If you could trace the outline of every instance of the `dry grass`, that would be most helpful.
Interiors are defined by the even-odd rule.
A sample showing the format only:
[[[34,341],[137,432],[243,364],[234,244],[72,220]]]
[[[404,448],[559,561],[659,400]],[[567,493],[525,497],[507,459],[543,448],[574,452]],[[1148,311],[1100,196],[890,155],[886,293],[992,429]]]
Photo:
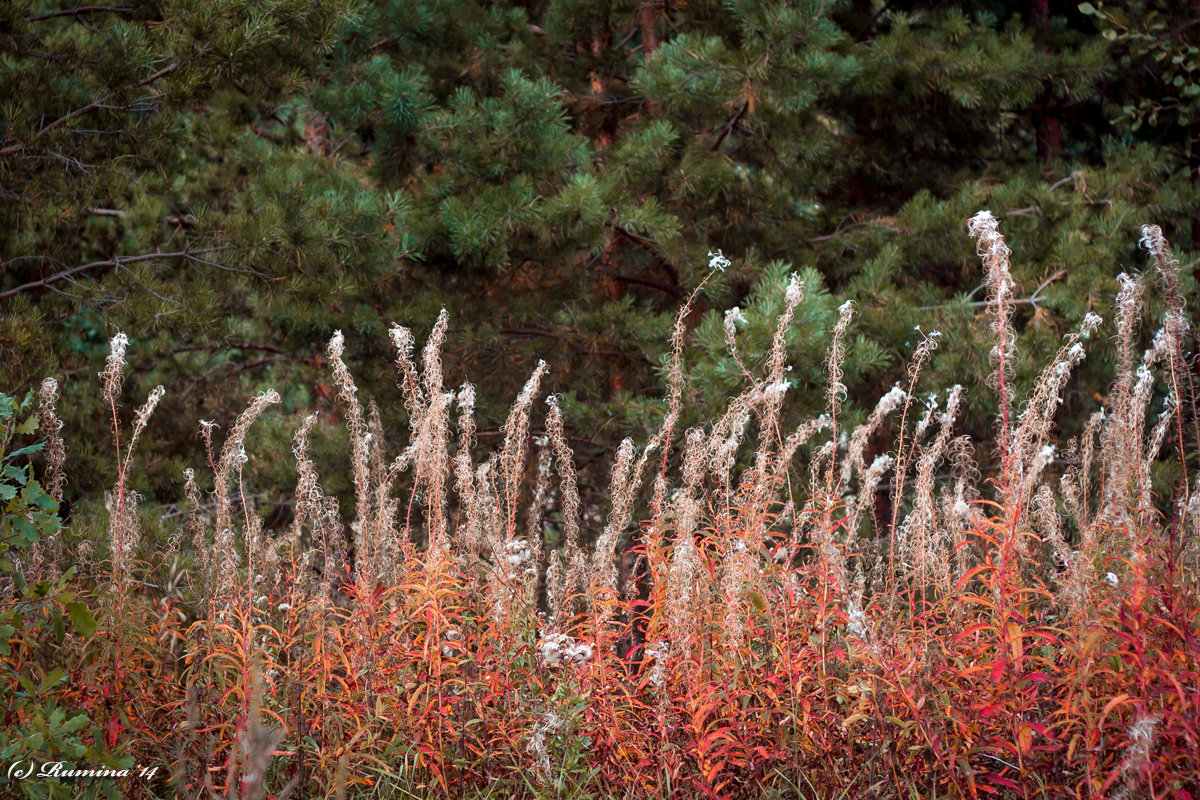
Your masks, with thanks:
[[[346,421],[356,498],[353,519],[342,521],[308,453],[318,418],[305,417],[295,436],[295,518],[287,529],[267,532],[244,493],[245,432],[279,395],[265,392],[233,425],[216,457],[206,425],[214,504],[206,507],[194,473],[186,475],[191,509],[175,541],[190,543],[195,606],[138,589],[136,497],[126,488],[134,444],[162,391],[151,394],[125,444],[115,418],[126,342],[117,336],[103,379],[114,421],[118,479],[110,503],[110,590],[95,596],[103,611],[96,634],[63,645],[73,680],[65,699],[107,722],[111,746],[166,765],[170,784],[128,784],[126,791],[205,797],[420,796],[773,797],[1195,797],[1200,793],[1200,486],[1191,485],[1199,442],[1176,263],[1156,227],[1144,233],[1168,312],[1148,351],[1137,357],[1139,313],[1149,277],[1124,277],[1114,312],[1121,356],[1107,407],[1088,422],[1082,441],[1062,445],[1053,429],[1059,400],[1092,337],[1107,331],[1093,314],[1068,338],[1026,398],[1013,396],[1010,253],[995,220],[984,211],[969,223],[987,274],[1001,474],[982,486],[969,440],[954,431],[965,397],[957,385],[924,409],[913,397],[917,377],[938,342],[933,335],[916,348],[905,382],[887,394],[859,429],[842,433],[841,346],[853,313],[847,303],[830,335],[826,414],[784,433],[786,336],[804,287],[791,284],[764,371],[711,426],[677,434],[686,305],[676,321],[667,415],[658,434],[641,447],[627,439],[614,456],[607,522],[589,554],[582,541],[574,462],[555,397],[546,398],[546,441],[528,436],[546,366],[540,364],[513,405],[499,452],[475,452],[473,389],[445,390],[439,354],[448,320],[441,314],[416,366],[412,333],[393,328],[401,390],[410,416],[409,446],[387,454],[377,412],[364,411],[337,333],[327,351]],[[41,411],[53,433],[48,484],[60,488],[63,458],[48,384]],[[1151,467],[1164,463],[1178,476],[1172,498],[1152,494]],[[896,433],[892,450],[866,464],[865,443],[890,424]],[[879,518],[874,499],[891,483],[891,514]],[[1166,385],[1162,413],[1147,417],[1158,385]],[[737,313],[724,326],[735,359]],[[551,524],[561,545],[547,552],[544,534]],[[538,466],[525,478],[533,443]]]

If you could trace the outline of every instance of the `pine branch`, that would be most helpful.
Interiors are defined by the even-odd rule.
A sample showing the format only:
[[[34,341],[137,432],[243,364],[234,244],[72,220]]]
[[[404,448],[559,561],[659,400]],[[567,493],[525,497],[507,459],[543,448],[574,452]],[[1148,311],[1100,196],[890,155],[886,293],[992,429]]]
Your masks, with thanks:
[[[286,355],[290,355],[286,350],[272,345],[245,342],[229,344],[221,343],[184,345],[172,348],[170,352],[174,354],[186,352],[223,350],[241,350],[262,352]]]
[[[661,291],[675,298],[681,297],[681,293],[678,287],[662,282],[640,276],[609,271],[608,274],[615,280],[627,283],[643,286]]]
[[[75,17],[97,13],[128,13],[134,10],[132,6],[78,6],[74,8],[55,11],[27,18],[27,22],[32,23],[51,19],[71,16]]]
[[[81,108],[67,114],[41,128],[29,143],[16,143],[0,150],[0,156],[4,156],[20,150],[40,139],[56,128],[64,124],[74,117],[83,115],[101,107],[102,101],[98,99]]]
[[[618,234],[624,237],[651,255],[667,273],[675,284],[678,285],[678,277],[674,268],[670,261],[657,251],[655,241],[651,238],[635,233],[615,219],[610,224],[611,228]],[[665,285],[653,287],[669,291]]]
[[[722,128],[711,149],[714,152],[718,151],[725,138],[735,129],[749,108],[749,101],[745,101],[738,111]]]
[[[127,256],[93,262],[56,273],[39,280],[30,282],[0,293],[0,300],[6,299],[22,292],[50,288],[50,284],[66,279],[85,272],[104,267],[119,267],[127,264],[159,259],[178,258],[201,261],[192,257],[197,254],[216,252],[220,248],[214,247],[190,251],[181,251],[169,253],[155,253],[136,256]]]

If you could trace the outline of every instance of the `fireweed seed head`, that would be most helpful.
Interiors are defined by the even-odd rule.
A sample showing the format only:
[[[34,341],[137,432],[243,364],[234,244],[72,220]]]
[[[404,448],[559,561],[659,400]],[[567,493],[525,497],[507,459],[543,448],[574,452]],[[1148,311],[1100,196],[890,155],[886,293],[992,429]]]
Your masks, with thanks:
[[[734,343],[739,325],[744,326],[747,324],[747,320],[740,308],[735,306],[727,310],[724,317],[723,327],[726,339],[730,349],[734,349]]]
[[[161,399],[165,394],[165,388],[160,384],[150,393],[145,403],[136,411],[135,415],[133,435],[133,439],[136,440],[140,433],[143,431]]]
[[[514,406],[519,405],[527,405],[531,403],[540,385],[540,379],[550,371],[545,361],[539,359],[533,373],[526,383],[515,401]]]
[[[785,294],[786,303],[790,306],[794,306],[799,304],[803,298],[804,290],[804,283],[795,272],[791,274]]]
[[[1122,316],[1136,314],[1137,306],[1140,300],[1141,290],[1141,285],[1137,278],[1131,276],[1127,273],[1123,272],[1118,275],[1117,280],[1120,287],[1116,301],[1116,305],[1122,314]]]
[[[1158,225],[1144,225],[1142,228],[1142,235],[1139,241],[1139,245],[1149,253],[1157,258],[1168,258],[1169,260],[1170,255],[1167,243],[1161,229]]]
[[[708,251],[709,261],[709,269],[722,272],[731,265],[730,260],[724,256],[720,249],[715,252]]]
[[[327,350],[328,356],[332,359],[338,359],[342,357],[344,353],[344,337],[341,330],[336,330],[328,343]]]
[[[761,390],[761,396],[764,401],[769,402],[778,402],[790,387],[790,382],[786,380],[779,380],[770,382],[764,385]]]
[[[457,405],[461,414],[473,414],[476,400],[476,395],[475,386],[465,381],[460,388],[457,397]]]
[[[876,412],[881,418],[890,414],[901,406],[904,402],[907,396],[905,391],[897,382],[885,395],[881,397],[876,406]]]
[[[889,454],[881,454],[874,459],[868,470],[868,474],[876,477],[875,483],[877,483],[879,478],[889,470],[894,462],[894,457]]]
[[[552,767],[546,744],[547,735],[558,732],[565,726],[562,719],[555,711],[547,711],[536,725],[526,749],[534,756],[540,772],[544,775],[549,773]]]
[[[398,352],[400,357],[411,361],[414,345],[414,341],[412,331],[395,323],[393,323],[389,330],[389,336]],[[341,335],[339,330],[334,336]]]
[[[539,663],[544,667],[548,668],[568,665],[581,666],[591,661],[594,655],[594,649],[589,645],[578,643],[570,636],[564,633],[551,633],[542,637],[537,646],[537,655]]]
[[[1129,741],[1126,756],[1121,765],[1121,769],[1125,782],[1126,790],[1150,763],[1152,747],[1156,729],[1161,721],[1160,714],[1148,714],[1142,711],[1128,731]],[[1128,796],[1127,792],[1123,791],[1120,796]]]
[[[972,238],[976,238],[978,242],[978,255],[987,261],[1002,262],[1006,272],[1011,252],[999,231],[999,223],[989,210],[982,210],[968,221],[968,231]]]
[[[854,596],[847,598],[846,605],[847,628],[851,635],[861,640],[866,641],[870,638],[867,620],[865,613]]]
[[[119,385],[122,371],[125,364],[126,351],[128,344],[128,337],[123,333],[119,332],[110,340],[110,353],[106,361],[106,368],[98,375],[102,379],[105,395],[112,400],[119,394]]]
[[[649,684],[660,690],[666,683],[666,671],[670,649],[669,642],[661,640],[645,649],[646,656],[653,661],[649,676]]]
[[[503,559],[507,572],[512,576],[521,575],[528,577],[536,575],[536,571],[532,565],[532,555],[528,543],[523,539],[513,539],[505,544]]]

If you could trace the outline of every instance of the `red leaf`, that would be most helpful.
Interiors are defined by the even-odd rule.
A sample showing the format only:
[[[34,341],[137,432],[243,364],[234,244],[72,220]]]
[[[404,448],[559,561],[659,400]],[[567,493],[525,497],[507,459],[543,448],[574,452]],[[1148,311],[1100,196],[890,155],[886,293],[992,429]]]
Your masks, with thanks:
[[[116,714],[112,714],[108,721],[105,737],[107,745],[111,748],[116,746],[120,731],[123,727],[120,722]]]

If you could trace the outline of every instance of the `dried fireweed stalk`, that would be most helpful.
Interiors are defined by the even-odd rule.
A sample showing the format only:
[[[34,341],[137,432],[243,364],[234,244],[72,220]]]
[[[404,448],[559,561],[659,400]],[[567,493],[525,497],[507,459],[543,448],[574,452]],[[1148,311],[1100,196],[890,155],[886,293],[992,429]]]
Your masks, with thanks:
[[[541,380],[548,371],[547,363],[539,361],[533,372],[511,407],[509,415],[503,427],[504,441],[499,460],[505,490],[504,499],[506,514],[505,539],[515,535],[520,486],[526,454],[529,425],[529,416],[533,401],[538,392]]]
[[[368,450],[363,409],[357,397],[357,388],[349,370],[343,359],[345,345],[343,333],[339,330],[334,332],[327,348],[327,354],[338,390],[338,397],[346,407],[346,419],[351,448],[351,470],[355,492],[356,506],[355,519],[351,526],[355,534],[355,545],[361,572],[361,565],[374,563],[373,553],[376,540],[368,520],[372,518]]]
[[[231,562],[236,560],[236,555],[224,549],[232,551],[234,538],[233,503],[231,498],[232,478],[235,471],[239,473],[248,460],[245,448],[245,438],[250,427],[268,406],[281,402],[280,394],[273,390],[268,390],[255,397],[235,422],[228,435],[216,463],[216,472],[214,476],[214,493],[216,504],[216,547],[223,562],[217,570],[222,588],[227,590],[234,574],[229,568]],[[252,514],[243,492],[241,502],[245,523],[243,530],[243,539],[247,556],[253,552],[255,524],[251,521]],[[254,573],[252,568],[249,576],[253,581]]]
[[[1000,394],[1001,411],[999,420],[1001,460],[1007,462],[1010,446],[1010,435],[1011,400],[1009,387],[1011,383],[1015,358],[1015,335],[1011,327],[1015,285],[1009,269],[1009,259],[1011,252],[999,230],[999,224],[991,212],[984,210],[972,217],[968,224],[969,233],[978,243],[978,254],[983,261],[988,298],[988,311],[992,318],[991,329],[995,344],[990,354],[992,370],[990,381]]]
[[[63,467],[66,461],[66,447],[60,434],[63,424],[56,412],[58,382],[52,378],[45,378],[39,388],[39,430],[46,439],[44,454],[45,471],[43,481],[43,487],[48,495],[61,507],[63,496],[63,487],[66,480]],[[62,556],[61,541],[57,532],[53,532],[34,544],[33,559],[35,570],[45,570],[51,580],[57,579]]]

